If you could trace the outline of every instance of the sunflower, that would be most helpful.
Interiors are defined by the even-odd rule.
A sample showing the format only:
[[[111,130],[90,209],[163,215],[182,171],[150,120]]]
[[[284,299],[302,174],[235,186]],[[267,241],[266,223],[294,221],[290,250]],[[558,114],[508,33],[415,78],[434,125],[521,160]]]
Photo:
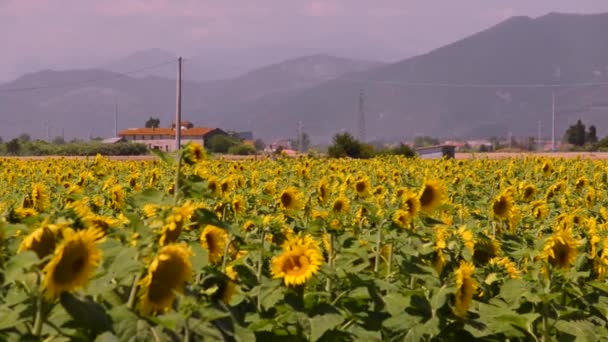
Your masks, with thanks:
[[[304,237],[298,237],[294,236],[288,239],[283,245],[283,250],[281,254],[272,258],[271,272],[274,279],[282,277],[286,286],[296,286],[305,284],[314,274],[318,273],[323,260],[323,256],[317,242],[308,235]]]
[[[492,204],[492,215],[498,219],[508,219],[513,205],[513,198],[509,194],[505,192],[505,193],[498,195],[495,199]]]
[[[145,218],[152,218],[156,216],[160,210],[161,209],[158,205],[154,204],[145,204],[142,209],[142,210],[144,214]]]
[[[301,197],[302,197],[301,193],[294,187],[289,187],[280,194],[279,199],[279,204],[281,208],[287,211],[296,211],[302,208],[302,204]]]
[[[110,207],[114,210],[119,210],[123,208],[125,203],[125,196],[124,191],[121,185],[116,185],[112,187],[110,194]]]
[[[224,282],[219,290],[221,296],[221,300],[226,304],[230,304],[231,299],[237,291],[236,281],[238,276],[238,274],[234,269],[233,265],[226,266],[225,274],[228,279]]]
[[[361,178],[360,178],[354,182],[354,186],[356,193],[358,197],[366,197],[370,194],[371,185],[370,181],[368,177],[363,177]]]
[[[207,225],[201,234],[200,240],[203,247],[207,250],[208,254],[208,258],[210,263],[217,263],[221,262],[224,254],[224,250],[228,241],[228,233],[224,229],[211,225]]]
[[[469,253],[474,253],[475,242],[473,234],[471,231],[466,229],[466,226],[463,226],[458,229],[458,233],[463,242],[464,246],[471,252]]]
[[[411,218],[415,217],[420,209],[421,205],[418,196],[414,193],[407,190],[402,193],[401,199],[400,208],[408,212]]]
[[[202,146],[199,143],[191,142],[185,146],[183,153],[183,161],[189,165],[193,165],[199,163],[205,159],[205,152]]]
[[[319,183],[317,187],[317,197],[319,201],[319,202],[323,204],[327,202],[329,198],[329,187],[328,182],[326,179],[322,179]]]
[[[447,234],[446,230],[444,226],[436,226],[435,231],[435,242],[433,259],[432,264],[433,267],[437,273],[437,275],[441,275],[441,274],[446,263],[446,257],[444,251],[447,246],[445,239]]]
[[[41,183],[37,183],[33,185],[31,193],[32,207],[36,210],[40,212],[44,211],[50,204],[49,196],[47,188]]]
[[[481,233],[477,238],[475,242],[475,248],[473,258],[476,264],[480,265],[484,265],[491,259],[500,255],[501,253],[501,245],[499,241],[492,237],[488,237],[485,233]]]
[[[533,218],[537,220],[542,220],[546,218],[548,216],[549,210],[545,202],[541,201],[536,201],[531,203],[531,213]]]
[[[407,210],[397,209],[393,215],[392,217],[393,223],[394,223],[401,228],[408,228],[410,223],[411,223],[412,219],[412,218]]]
[[[603,281],[608,273],[608,239],[604,239],[602,248],[600,253],[597,255],[593,252],[594,260],[594,270],[598,280]]]
[[[334,214],[338,214],[347,213],[350,211],[350,203],[347,197],[341,195],[333,202],[332,207],[332,211]]]
[[[52,254],[55,249],[56,245],[56,240],[55,236],[50,228],[44,222],[42,226],[35,230],[23,239],[20,245],[18,250],[19,252],[26,251],[34,251],[37,255],[39,259],[43,259],[48,255]]]
[[[53,299],[60,295],[62,291],[70,291],[87,285],[91,276],[93,275],[101,259],[101,253],[96,244],[97,240],[103,236],[103,232],[97,229],[86,229],[74,233],[68,230],[63,231],[64,240],[57,248],[52,258],[43,270],[45,275],[42,287],[45,295],[48,299]]]
[[[207,188],[211,193],[214,196],[219,196],[221,193],[221,189],[220,184],[217,178],[216,177],[212,177],[207,180]]]
[[[575,183],[575,189],[578,191],[580,191],[590,183],[586,177],[579,177]]]
[[[503,267],[511,279],[515,279],[520,277],[520,272],[517,268],[516,264],[507,257],[495,257],[490,260],[489,263],[491,265],[499,266]]]
[[[528,183],[522,183],[519,188],[522,201],[527,202],[531,201],[534,197],[536,195],[537,191],[536,187],[532,184]]]
[[[443,183],[437,180],[426,180],[423,184],[418,196],[419,201],[421,210],[425,212],[429,213],[433,211],[442,204],[446,195],[446,191],[445,187]]]
[[[472,303],[473,296],[478,287],[477,281],[472,277],[476,266],[469,262],[461,261],[460,265],[455,274],[456,278],[456,284],[455,303],[454,310],[456,314],[461,317],[465,316]]]
[[[233,199],[231,205],[232,203],[232,209],[235,215],[241,215],[245,212],[246,206],[246,202],[243,196],[239,195],[236,195]]]
[[[552,266],[567,270],[574,264],[577,254],[578,243],[572,235],[570,229],[561,229],[554,233],[546,242],[543,249],[542,255]]]
[[[139,309],[142,314],[147,315],[152,315],[165,311],[171,307],[175,299],[177,293],[183,293],[185,285],[192,278],[192,266],[190,261],[191,251],[185,244],[171,244],[164,247],[160,250],[158,255],[152,262],[149,267],[147,275],[140,281],[139,302]]]

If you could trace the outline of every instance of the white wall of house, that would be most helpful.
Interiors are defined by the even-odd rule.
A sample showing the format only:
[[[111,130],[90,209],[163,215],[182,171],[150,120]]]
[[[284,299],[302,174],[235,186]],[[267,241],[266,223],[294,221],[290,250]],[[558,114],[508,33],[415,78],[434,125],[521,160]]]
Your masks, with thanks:
[[[149,136],[128,136],[125,138],[129,141],[146,145],[149,149],[156,149],[167,152],[176,150],[175,145],[175,138],[167,139],[155,139]],[[182,137],[181,142],[182,146],[186,145],[189,142],[195,142],[201,144],[204,148],[204,140],[200,137]]]

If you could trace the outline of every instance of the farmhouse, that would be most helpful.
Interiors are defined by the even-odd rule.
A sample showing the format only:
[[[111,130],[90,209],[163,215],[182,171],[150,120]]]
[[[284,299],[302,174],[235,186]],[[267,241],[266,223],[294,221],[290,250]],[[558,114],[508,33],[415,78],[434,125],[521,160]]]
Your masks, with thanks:
[[[164,151],[176,151],[175,140],[176,131],[174,123],[171,128],[132,128],[120,131],[118,135],[126,141],[144,144],[151,149],[156,149]],[[189,142],[196,142],[205,146],[212,137],[218,135],[227,135],[227,133],[219,128],[195,127],[190,122],[183,122],[181,128],[181,144],[183,146]]]

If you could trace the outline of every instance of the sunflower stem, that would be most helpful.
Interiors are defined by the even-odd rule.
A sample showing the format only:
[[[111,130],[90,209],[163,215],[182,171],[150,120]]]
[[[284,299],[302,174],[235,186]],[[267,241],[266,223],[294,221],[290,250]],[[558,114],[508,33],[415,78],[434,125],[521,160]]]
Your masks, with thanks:
[[[382,224],[380,224],[377,230],[376,243],[375,260],[374,267],[374,273],[378,272],[381,254],[382,233]]]
[[[331,270],[333,270],[333,265],[334,243],[333,234],[329,233],[328,250],[328,265]],[[326,285],[326,290],[329,294],[331,300],[332,294],[332,281],[331,276],[330,274],[327,278]]]
[[[259,253],[259,257],[256,276],[259,285],[261,281],[263,267],[264,247],[266,235],[266,229],[263,229],[262,232],[261,239],[261,243]],[[257,311],[261,313],[261,300],[259,294],[257,297]]]
[[[43,308],[43,303],[42,294],[38,294],[36,300],[36,310],[34,323],[33,330],[33,335],[37,337],[40,337],[42,329],[44,319]]]
[[[387,281],[390,280],[391,274],[392,265],[393,257],[393,247],[392,243],[389,243],[388,246],[388,253],[387,266],[386,279]]]
[[[127,308],[131,310],[133,310],[135,303],[136,296],[138,284],[141,277],[141,273],[138,273],[134,278],[127,303]]]
[[[44,318],[43,315],[43,303],[42,292],[36,293],[36,310],[34,320],[33,331],[33,335],[40,338]],[[39,286],[37,287],[40,288],[41,278],[40,274],[36,272],[36,276],[37,280],[36,282]]]
[[[174,203],[177,204],[179,197],[179,192],[181,176],[181,175],[182,153],[180,148],[178,145],[178,161],[174,187]]]
[[[222,263],[222,267],[221,269],[225,274],[226,266],[228,258],[229,247],[231,243],[233,238],[232,233],[229,233],[227,239],[226,238],[226,243],[224,247]]]

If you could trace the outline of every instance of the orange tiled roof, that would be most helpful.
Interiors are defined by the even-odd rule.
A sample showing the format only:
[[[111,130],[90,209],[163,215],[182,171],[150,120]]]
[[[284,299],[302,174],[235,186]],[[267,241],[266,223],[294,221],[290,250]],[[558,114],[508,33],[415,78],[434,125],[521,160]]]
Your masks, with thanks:
[[[148,136],[175,136],[175,129],[169,128],[135,128],[124,130],[119,132],[119,136],[145,135]],[[212,131],[218,128],[198,127],[194,127],[189,129],[181,129],[181,136],[203,136]]]

